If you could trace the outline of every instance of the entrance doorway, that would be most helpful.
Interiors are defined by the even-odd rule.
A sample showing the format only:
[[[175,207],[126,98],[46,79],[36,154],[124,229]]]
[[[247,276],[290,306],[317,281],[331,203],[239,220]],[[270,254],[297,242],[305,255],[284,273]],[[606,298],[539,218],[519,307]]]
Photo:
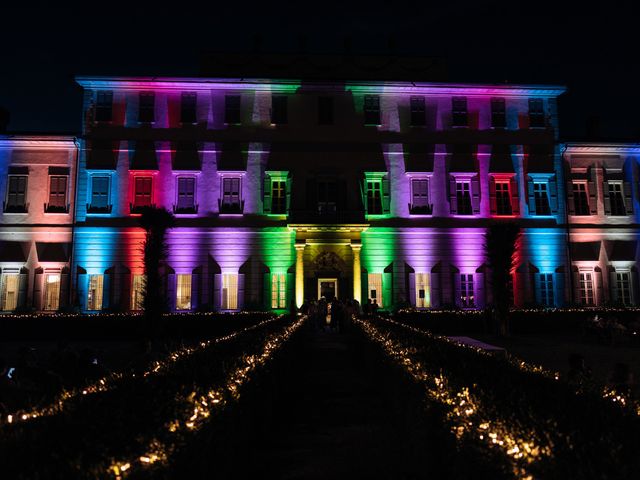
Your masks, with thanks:
[[[322,297],[329,301],[338,296],[338,278],[318,278],[318,300]]]

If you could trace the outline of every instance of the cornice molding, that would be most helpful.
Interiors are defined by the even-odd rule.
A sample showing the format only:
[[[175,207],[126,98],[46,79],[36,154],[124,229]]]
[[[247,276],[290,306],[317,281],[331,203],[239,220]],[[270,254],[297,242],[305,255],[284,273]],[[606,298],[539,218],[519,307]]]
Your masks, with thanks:
[[[579,153],[598,154],[632,153],[640,153],[640,144],[636,143],[565,143],[564,145],[566,153],[573,154]]]
[[[68,136],[19,135],[2,135],[0,138],[0,149],[18,149],[41,150],[69,150],[77,148],[76,137]]]

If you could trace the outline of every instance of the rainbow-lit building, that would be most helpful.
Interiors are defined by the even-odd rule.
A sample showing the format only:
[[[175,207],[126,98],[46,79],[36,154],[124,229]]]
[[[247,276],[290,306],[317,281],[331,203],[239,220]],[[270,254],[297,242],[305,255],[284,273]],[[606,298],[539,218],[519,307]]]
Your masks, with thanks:
[[[177,224],[168,234],[169,251],[164,288],[172,311],[262,309],[283,310],[321,296],[373,300],[384,308],[411,305],[418,308],[483,308],[492,302],[485,253],[485,230],[490,223],[518,220],[523,228],[513,275],[513,296],[515,306],[626,303],[637,302],[634,202],[625,203],[625,216],[608,214],[606,198],[615,190],[599,191],[597,212],[583,217],[575,213],[576,185],[584,180],[588,192],[601,182],[599,175],[631,182],[622,194],[638,199],[636,172],[639,149],[628,146],[561,145],[558,141],[557,99],[565,89],[553,86],[477,85],[402,82],[304,82],[258,79],[81,77],[76,80],[84,90],[82,135],[77,139],[58,139],[69,147],[67,197],[71,207],[54,222],[68,237],[46,240],[68,244],[69,262],[58,267],[71,278],[59,294],[84,311],[133,310],[141,308],[143,231],[137,226],[140,208],[151,204],[174,212]],[[46,308],[42,290],[32,287],[39,269],[47,269],[32,252],[22,263],[1,261],[3,306]],[[25,140],[3,136],[0,142],[1,195],[14,204],[20,151]],[[0,220],[0,241],[12,242],[16,223],[34,223],[33,232],[43,226],[30,214],[10,212],[6,208]],[[9,268],[24,273],[30,294],[7,304]],[[56,170],[50,170],[47,191],[32,192],[33,167],[28,169],[28,195],[50,195]],[[580,282],[590,267],[593,296],[584,294]],[[598,255],[585,253],[599,241]]]

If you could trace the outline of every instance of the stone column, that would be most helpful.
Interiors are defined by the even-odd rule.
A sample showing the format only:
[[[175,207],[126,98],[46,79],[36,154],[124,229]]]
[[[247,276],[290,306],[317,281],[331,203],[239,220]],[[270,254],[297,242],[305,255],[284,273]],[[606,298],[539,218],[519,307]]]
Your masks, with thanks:
[[[295,291],[296,305],[299,309],[304,302],[304,263],[303,256],[306,243],[295,243],[296,255],[296,260],[295,283]]]
[[[361,244],[357,243],[352,243],[351,245],[353,256],[353,298],[361,304],[361,292],[362,288],[361,283],[361,263],[360,258]]]

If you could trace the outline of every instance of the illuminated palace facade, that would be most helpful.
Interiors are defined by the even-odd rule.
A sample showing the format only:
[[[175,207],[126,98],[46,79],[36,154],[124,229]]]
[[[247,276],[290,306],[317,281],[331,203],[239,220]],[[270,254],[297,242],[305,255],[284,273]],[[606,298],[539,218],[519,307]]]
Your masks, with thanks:
[[[142,254],[143,231],[138,225],[141,207],[153,205],[172,211],[177,221],[168,234],[168,255],[163,284],[170,309],[178,311],[261,309],[284,310],[322,296],[376,301],[382,308],[410,305],[419,308],[484,308],[492,303],[484,237],[488,224],[518,220],[522,228],[512,276],[513,305],[567,306],[571,305],[636,304],[637,166],[640,149],[622,145],[559,145],[556,101],[564,88],[547,86],[474,85],[386,82],[299,82],[279,80],[80,77],[77,82],[84,88],[83,131],[79,138],[5,136],[0,139],[0,187],[5,200],[0,229],[3,310],[33,307],[52,311],[69,303],[87,312],[140,310],[144,277]]]

